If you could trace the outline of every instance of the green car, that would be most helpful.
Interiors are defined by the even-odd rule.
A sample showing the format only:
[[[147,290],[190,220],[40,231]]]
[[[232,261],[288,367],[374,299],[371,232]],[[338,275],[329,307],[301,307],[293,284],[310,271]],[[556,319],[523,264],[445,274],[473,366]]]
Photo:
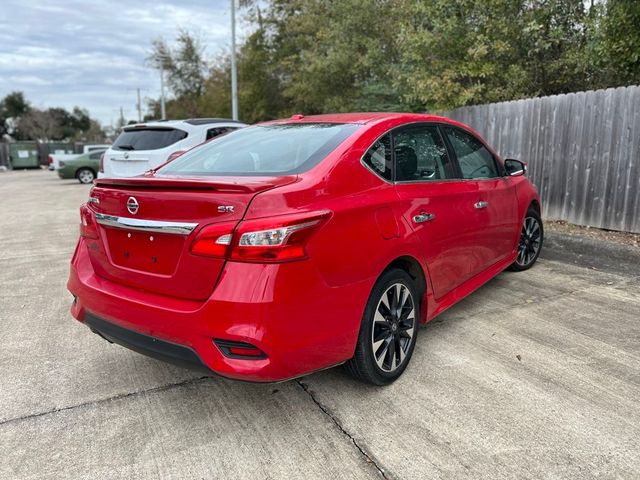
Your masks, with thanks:
[[[69,179],[76,178],[81,184],[90,184],[97,176],[100,166],[100,158],[107,149],[102,150],[95,150],[88,153],[82,154],[70,160],[60,160],[57,172],[60,178],[65,179]]]

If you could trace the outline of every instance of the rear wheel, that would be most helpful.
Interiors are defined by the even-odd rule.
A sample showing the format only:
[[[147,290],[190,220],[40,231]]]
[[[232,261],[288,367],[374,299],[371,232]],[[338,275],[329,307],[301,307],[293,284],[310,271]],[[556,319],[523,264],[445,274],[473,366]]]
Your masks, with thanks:
[[[84,184],[88,184],[92,183],[95,178],[95,174],[91,169],[87,168],[81,168],[76,174],[76,176],[80,183]]]
[[[529,209],[524,220],[519,242],[517,256],[515,261],[509,268],[514,271],[523,271],[532,267],[538,259],[541,249],[544,235],[542,222],[540,216],[537,211],[533,209]]]
[[[393,269],[384,273],[376,283],[370,296],[362,320],[355,355],[346,365],[347,371],[353,376],[365,382],[377,385],[387,385],[396,380],[403,372],[407,366],[414,350],[417,334],[419,314],[419,301],[413,279],[405,270]]]

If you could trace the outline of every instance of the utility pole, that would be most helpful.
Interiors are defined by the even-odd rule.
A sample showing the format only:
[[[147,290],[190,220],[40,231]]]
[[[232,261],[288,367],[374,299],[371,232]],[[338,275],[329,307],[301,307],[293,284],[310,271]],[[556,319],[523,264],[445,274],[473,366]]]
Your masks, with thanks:
[[[161,96],[161,118],[162,120],[166,120],[165,98],[164,81],[164,71],[162,67],[160,69],[160,74]]]
[[[137,105],[136,105],[138,113],[138,122],[142,122],[142,109],[141,105],[140,88],[138,88],[136,89],[137,93]]]
[[[232,104],[232,116],[233,120],[238,120],[238,103],[237,80],[236,50],[236,44],[235,25],[236,21],[235,16],[235,0],[231,0],[231,72],[231,82]]]

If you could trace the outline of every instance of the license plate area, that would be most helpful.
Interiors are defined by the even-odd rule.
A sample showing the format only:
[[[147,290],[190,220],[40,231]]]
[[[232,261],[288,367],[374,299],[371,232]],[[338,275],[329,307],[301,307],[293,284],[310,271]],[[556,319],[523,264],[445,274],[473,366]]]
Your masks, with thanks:
[[[184,245],[184,236],[178,235],[133,231],[105,227],[108,246],[111,259],[114,264],[125,268],[163,275],[169,275],[173,274]]]

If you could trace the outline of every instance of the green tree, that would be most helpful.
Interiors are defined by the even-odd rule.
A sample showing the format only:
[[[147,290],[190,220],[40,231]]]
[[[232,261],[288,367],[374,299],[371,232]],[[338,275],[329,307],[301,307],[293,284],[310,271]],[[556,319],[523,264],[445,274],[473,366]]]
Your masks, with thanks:
[[[423,104],[426,109],[448,109],[463,105],[509,100],[530,96],[554,94],[583,88],[587,82],[585,57],[583,53],[586,42],[584,25],[586,17],[585,9],[581,1],[555,0],[465,0],[454,2],[444,0],[422,1],[401,0],[398,5],[404,19],[399,28],[402,66],[399,71],[398,84],[409,100]]]
[[[394,89],[392,82],[397,56],[394,28],[397,24],[395,0],[345,0],[338,2],[322,0],[273,0],[266,12],[265,21],[270,41],[267,46],[273,51],[274,70],[281,80],[283,95],[288,101],[290,111],[310,113],[353,110],[360,106],[371,105],[368,94],[373,93],[384,98],[387,109],[401,105],[402,100]]]
[[[633,84],[640,84],[640,3],[636,0],[608,0],[602,26],[602,43],[599,51],[600,57],[600,63],[606,70],[606,78],[604,83],[608,86],[613,86]]]
[[[152,53],[147,59],[153,67],[158,69],[162,68],[167,74],[167,83],[175,98],[181,99],[179,105],[173,104],[173,111],[180,116],[197,116],[202,115],[201,106],[201,98],[204,93],[207,72],[208,68],[204,55],[204,48],[200,40],[195,36],[186,31],[181,30],[176,40],[177,45],[174,49],[170,48],[163,39],[157,39],[152,44]],[[167,114],[172,113],[168,107]]]
[[[20,118],[30,111],[31,107],[25,98],[23,92],[15,91],[6,95],[0,102],[0,140],[5,134],[10,135],[16,134],[17,126]]]
[[[525,3],[521,41],[519,45],[521,54],[525,59],[525,66],[529,76],[529,85],[526,92],[528,96],[557,94],[587,89],[588,83],[588,58],[585,54],[585,47],[588,41],[585,26],[587,22],[587,12],[582,1],[555,0],[536,0]]]
[[[640,8],[637,0],[583,1],[579,0],[295,0],[243,0],[247,20],[255,29],[238,51],[240,117],[251,122],[289,115],[364,110],[442,111],[461,106],[607,87],[640,82]],[[202,88],[186,87],[194,77],[192,67],[198,63],[189,34],[182,32],[178,50],[172,51],[162,42],[155,44],[155,58],[173,75],[171,83],[174,96],[167,109],[171,117],[199,113],[218,116],[230,116],[230,62],[226,56],[220,57],[201,83]],[[177,62],[178,56],[189,61]],[[178,55],[181,50],[193,52]]]

